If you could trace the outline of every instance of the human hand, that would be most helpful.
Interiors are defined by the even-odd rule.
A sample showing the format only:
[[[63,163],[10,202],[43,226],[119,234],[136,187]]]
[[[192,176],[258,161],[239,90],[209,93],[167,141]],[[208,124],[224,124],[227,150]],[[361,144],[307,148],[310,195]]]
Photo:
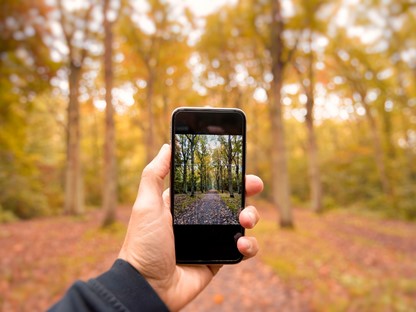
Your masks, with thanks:
[[[124,259],[137,269],[149,283],[171,311],[176,311],[182,308],[199,294],[208,284],[222,266],[216,265],[177,265],[175,258],[174,241],[171,210],[170,205],[169,190],[163,191],[163,181],[169,172],[171,152],[169,145],[165,144],[154,159],[144,169],[142,175],[137,197],[133,207],[124,243],[119,254],[119,258]],[[258,250],[258,243],[254,237],[243,236],[238,239],[237,247],[245,259],[255,256]],[[255,207],[249,206],[240,212],[239,220],[241,225],[247,229],[253,228],[259,220],[259,215]],[[250,196],[261,192],[263,188],[263,182],[257,176],[246,175],[246,195]]]

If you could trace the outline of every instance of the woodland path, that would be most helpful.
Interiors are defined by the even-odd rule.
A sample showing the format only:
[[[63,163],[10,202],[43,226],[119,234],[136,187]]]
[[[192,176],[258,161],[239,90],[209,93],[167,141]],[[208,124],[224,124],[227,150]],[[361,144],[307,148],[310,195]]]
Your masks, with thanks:
[[[177,224],[213,224],[236,223],[237,218],[221,198],[217,190],[211,190],[206,193],[201,195],[201,198],[197,200],[192,204],[179,216],[175,220]]]
[[[311,311],[306,302],[297,291],[286,286],[276,274],[257,257],[233,265],[227,265],[223,267],[204,291],[182,311],[187,312],[195,311],[202,312],[209,312],[213,311],[218,312],[250,311],[267,312],[277,311],[282,312],[302,312]]]

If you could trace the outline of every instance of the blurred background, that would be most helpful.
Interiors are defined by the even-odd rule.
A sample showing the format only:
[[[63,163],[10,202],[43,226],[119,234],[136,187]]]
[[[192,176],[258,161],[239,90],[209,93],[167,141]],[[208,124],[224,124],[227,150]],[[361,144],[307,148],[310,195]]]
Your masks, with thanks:
[[[412,0],[218,0],[214,1],[156,0],[1,0],[0,7],[0,235],[1,244],[0,308],[5,310],[44,310],[77,278],[88,278],[110,266],[121,243],[130,206],[135,197],[141,171],[169,138],[170,116],[175,107],[184,106],[238,107],[245,111],[248,123],[247,172],[259,175],[265,182],[265,191],[252,201],[262,213],[263,221],[254,232],[264,249],[258,258],[235,273],[223,273],[230,279],[237,278],[243,285],[255,280],[265,292],[246,300],[234,300],[220,285],[206,291],[206,310],[289,311],[415,311],[416,304],[416,145],[416,2]],[[204,310],[202,301],[189,310]]]

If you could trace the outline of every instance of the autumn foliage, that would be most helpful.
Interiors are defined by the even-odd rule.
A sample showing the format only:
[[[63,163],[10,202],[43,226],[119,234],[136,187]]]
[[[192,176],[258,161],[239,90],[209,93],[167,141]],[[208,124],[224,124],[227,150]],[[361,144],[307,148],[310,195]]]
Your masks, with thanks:
[[[170,142],[169,124],[172,111],[180,106],[238,107],[245,111],[247,118],[247,172],[259,175],[266,182],[261,204],[266,207],[266,221],[256,230],[262,245],[269,247],[262,254],[261,277],[272,275],[270,284],[293,296],[299,304],[289,303],[288,296],[277,297],[273,310],[281,308],[286,301],[293,310],[378,310],[414,311],[416,269],[413,264],[415,256],[416,174],[416,6],[408,1],[240,0],[200,9],[192,1],[188,4],[157,0],[133,1],[6,0],[0,3],[0,237],[1,243],[0,310],[42,310],[58,297],[74,278],[91,276],[108,267],[116,255],[128,213],[116,211],[120,204],[131,203],[136,195],[139,173],[163,143]],[[231,294],[210,289],[212,307],[224,306]],[[196,157],[194,168],[203,171],[204,159]],[[294,231],[279,230],[277,223]],[[104,223],[109,231],[97,229]],[[237,277],[246,282],[243,271]]]

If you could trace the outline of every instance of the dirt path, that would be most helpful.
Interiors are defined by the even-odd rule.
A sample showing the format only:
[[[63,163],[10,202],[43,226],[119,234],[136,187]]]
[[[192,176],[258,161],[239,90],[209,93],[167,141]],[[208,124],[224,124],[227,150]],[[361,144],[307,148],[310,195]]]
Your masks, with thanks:
[[[202,312],[209,312],[213,311],[218,312],[250,311],[269,312],[267,311],[293,312],[310,311],[306,303],[296,291],[288,288],[271,269],[263,264],[257,257],[237,264],[223,267],[208,287],[191,303],[182,311],[187,312],[195,311]]]
[[[176,220],[177,224],[218,224],[233,223],[237,224],[237,218],[224,202],[216,190],[210,190],[205,194],[201,195],[201,198],[193,203],[191,206],[186,209],[184,213],[177,217]]]

